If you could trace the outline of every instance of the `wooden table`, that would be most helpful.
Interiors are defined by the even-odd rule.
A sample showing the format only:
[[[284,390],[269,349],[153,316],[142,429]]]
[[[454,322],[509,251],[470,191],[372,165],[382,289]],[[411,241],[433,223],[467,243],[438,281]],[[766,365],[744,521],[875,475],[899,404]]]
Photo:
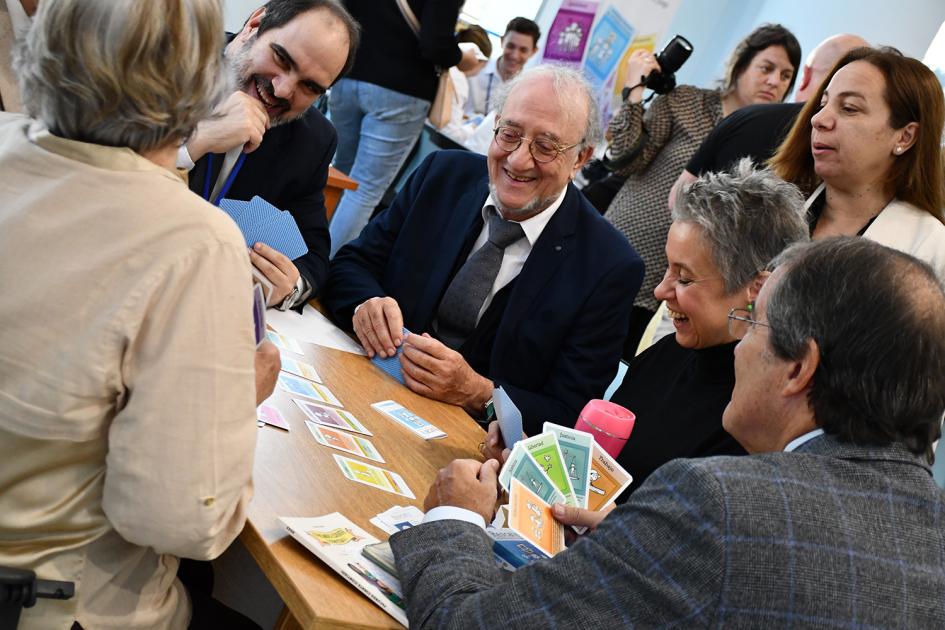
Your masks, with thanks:
[[[240,537],[287,606],[277,628],[398,628],[402,627],[286,533],[278,521],[279,516],[310,517],[338,511],[379,539],[384,540],[388,536],[368,522],[370,518],[395,505],[415,504],[422,509],[422,501],[437,471],[455,458],[476,458],[484,433],[460,408],[417,396],[373,366],[366,357],[305,343],[306,350],[305,360],[315,366],[323,381],[349,410],[375,435],[371,439],[387,463],[378,465],[401,474],[417,497],[416,501],[346,480],[331,455],[345,454],[317,443],[305,425],[305,415],[291,400],[292,395],[278,388],[267,402],[279,408],[291,426],[290,433],[268,426],[260,428],[254,470],[255,495],[249,507],[248,521]],[[448,433],[444,439],[424,441],[371,408],[371,403],[393,399]]]
[[[330,221],[344,191],[357,189],[359,184],[334,167],[330,165],[328,178],[326,186],[324,190],[326,213],[326,218]]]

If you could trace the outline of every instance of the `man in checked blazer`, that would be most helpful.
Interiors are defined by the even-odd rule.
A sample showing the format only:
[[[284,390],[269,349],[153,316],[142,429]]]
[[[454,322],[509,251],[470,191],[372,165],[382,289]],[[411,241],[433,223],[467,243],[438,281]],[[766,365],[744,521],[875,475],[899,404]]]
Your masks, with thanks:
[[[733,332],[742,338],[736,350],[736,384],[723,424],[753,455],[674,461],[657,470],[626,504],[613,511],[595,530],[561,553],[508,575],[494,566],[489,541],[479,525],[493,514],[497,461],[456,460],[441,472],[426,498],[427,522],[390,538],[407,601],[411,627],[486,628],[499,626],[640,627],[868,627],[943,628],[945,623],[945,496],[932,482],[929,462],[945,408],[945,295],[930,268],[916,259],[864,239],[842,238],[798,246],[785,253],[763,289],[754,310],[735,314]],[[561,520],[589,522],[589,513],[564,513]]]

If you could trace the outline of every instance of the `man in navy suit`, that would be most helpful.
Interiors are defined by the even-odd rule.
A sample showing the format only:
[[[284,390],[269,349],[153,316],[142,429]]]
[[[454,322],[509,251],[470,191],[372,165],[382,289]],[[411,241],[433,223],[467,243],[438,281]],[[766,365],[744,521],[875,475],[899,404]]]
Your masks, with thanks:
[[[337,138],[333,125],[311,105],[351,67],[359,36],[357,24],[339,3],[329,0],[272,0],[254,12],[224,50],[236,74],[237,88],[211,119],[201,122],[178,156],[178,166],[190,170],[189,187],[214,203],[219,197],[246,200],[258,196],[293,215],[308,248],[309,252],[293,261],[264,243],[258,243],[249,251],[252,263],[273,285],[268,304],[282,309],[299,308],[324,286],[328,271],[329,236],[324,204],[324,189]]]
[[[741,340],[735,351],[736,384],[722,424],[752,455],[674,460],[655,471],[631,498],[608,515],[557,505],[552,510],[559,521],[598,528],[550,560],[542,560],[509,574],[496,567],[491,540],[481,528],[495,509],[497,461],[456,460],[440,472],[425,501],[424,523],[390,537],[411,629],[520,627],[755,628],[763,627],[834,628],[945,628],[945,495],[931,476],[932,444],[940,435],[945,402],[945,293],[930,266],[912,257],[863,238],[846,237],[793,246],[776,264],[753,309],[733,309],[729,316],[732,335]]]
[[[499,98],[495,137],[486,160],[472,153],[444,151],[431,155],[414,173],[390,208],[373,220],[356,240],[340,250],[334,259],[324,300],[336,321],[354,331],[370,356],[391,357],[402,343],[401,363],[406,385],[424,396],[463,406],[473,417],[483,417],[495,386],[502,386],[523,413],[526,433],[538,431],[543,420],[572,425],[586,401],[601,396],[616,370],[632,302],[642,280],[643,264],[626,239],[608,225],[570,182],[592,153],[601,136],[600,117],[592,91],[578,72],[544,65],[517,77]],[[521,226],[521,236],[502,250],[500,263],[473,320],[461,334],[444,334],[452,329],[454,298],[463,298],[472,263],[491,242],[493,221]],[[412,332],[405,341],[402,326]]]

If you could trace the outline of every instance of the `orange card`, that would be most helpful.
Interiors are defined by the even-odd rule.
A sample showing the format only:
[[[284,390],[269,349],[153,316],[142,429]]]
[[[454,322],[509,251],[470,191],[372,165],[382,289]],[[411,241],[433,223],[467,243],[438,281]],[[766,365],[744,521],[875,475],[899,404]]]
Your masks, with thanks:
[[[564,532],[563,525],[554,519],[550,506],[518,480],[513,478],[511,482],[509,509],[509,527],[534,545],[540,550],[549,556],[553,556],[565,547]]]

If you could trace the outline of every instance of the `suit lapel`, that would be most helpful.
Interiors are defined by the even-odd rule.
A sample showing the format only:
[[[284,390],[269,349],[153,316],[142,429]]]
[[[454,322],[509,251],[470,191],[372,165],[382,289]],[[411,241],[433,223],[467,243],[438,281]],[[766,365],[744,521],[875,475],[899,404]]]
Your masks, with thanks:
[[[526,317],[539,296],[549,291],[549,287],[562,263],[570,256],[574,241],[572,237],[575,231],[580,207],[579,192],[570,183],[564,200],[535,243],[517,279],[505,313],[496,336],[496,347],[509,347],[508,335],[514,335],[516,326]],[[493,353],[493,363],[500,356]]]
[[[21,98],[15,75],[12,69],[12,50],[15,38],[11,19],[5,2],[0,2],[0,111],[19,113],[23,112]]]
[[[450,214],[444,225],[438,247],[429,253],[429,260],[434,261],[424,289],[420,292],[420,296],[415,305],[413,321],[421,321],[423,330],[428,330],[435,316],[438,305],[459,263],[458,259],[462,256],[472,232],[478,233],[482,229],[481,211],[488,193],[488,179],[485,175],[481,180],[467,190],[449,210]]]

